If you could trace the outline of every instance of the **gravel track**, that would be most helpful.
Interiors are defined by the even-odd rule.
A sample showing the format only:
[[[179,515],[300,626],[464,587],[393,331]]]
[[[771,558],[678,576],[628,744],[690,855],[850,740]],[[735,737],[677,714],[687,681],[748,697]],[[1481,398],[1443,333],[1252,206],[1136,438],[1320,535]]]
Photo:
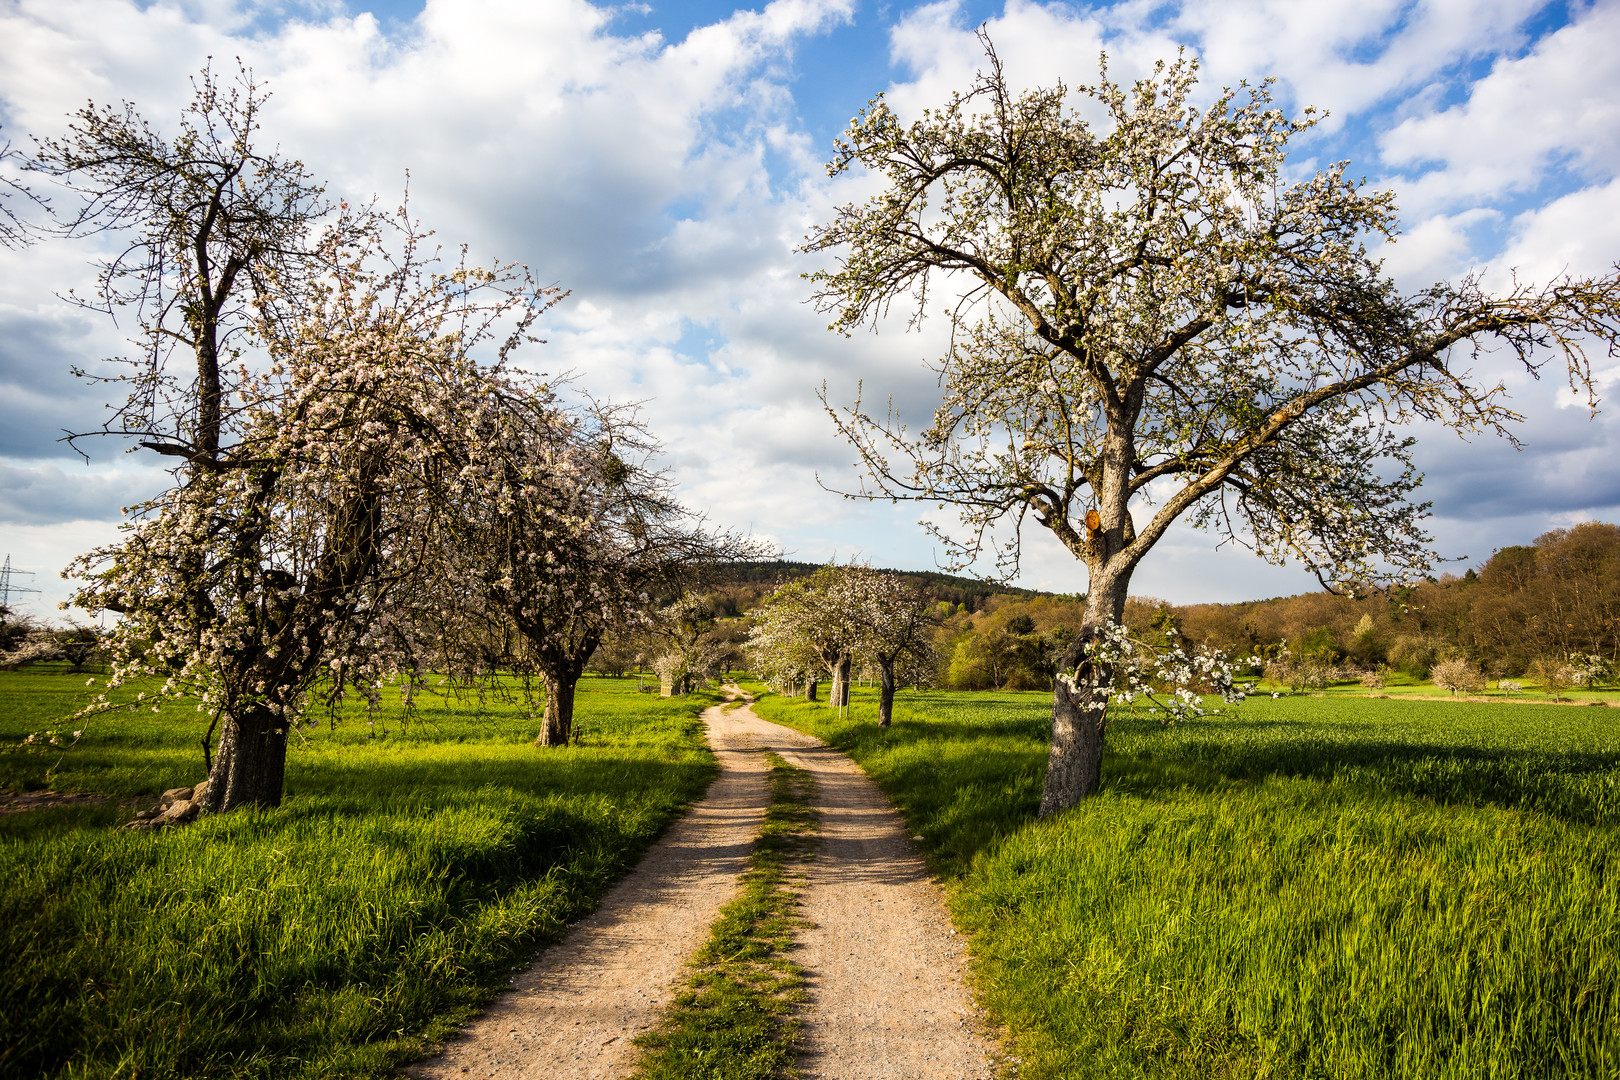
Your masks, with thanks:
[[[739,880],[768,802],[764,750],[773,750],[816,776],[821,837],[799,913],[815,925],[801,932],[793,957],[806,971],[810,1001],[804,1013],[806,1049],[798,1064],[805,1076],[847,1080],[975,1080],[993,1076],[993,1051],[963,978],[965,946],[952,930],[942,898],[889,802],[849,759],[809,736],[760,719],[749,710],[712,708],[702,715],[722,771],[706,795],[566,937],[514,980],[514,986],[437,1056],[406,1071],[421,1080],[490,1076],[513,1080],[618,1080],[631,1072],[636,1056],[634,1035],[657,1023],[722,906],[739,892]]]

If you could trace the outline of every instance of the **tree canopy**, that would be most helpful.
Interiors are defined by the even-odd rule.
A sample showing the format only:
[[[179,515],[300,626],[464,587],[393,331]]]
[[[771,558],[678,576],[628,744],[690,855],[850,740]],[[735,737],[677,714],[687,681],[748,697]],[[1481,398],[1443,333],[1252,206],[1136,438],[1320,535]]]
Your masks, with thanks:
[[[954,506],[962,528],[934,527],[965,564],[993,550],[1003,572],[1017,569],[1023,525],[1032,517],[1087,567],[1090,625],[1119,621],[1134,568],[1182,517],[1274,560],[1298,559],[1328,582],[1425,572],[1432,562],[1404,423],[1422,418],[1458,429],[1513,435],[1502,381],[1469,368],[1487,346],[1504,352],[1533,374],[1561,355],[1571,384],[1595,399],[1588,348],[1612,349],[1620,329],[1620,275],[1514,286],[1494,296],[1475,277],[1406,294],[1386,276],[1367,244],[1396,238],[1395,196],[1353,179],[1343,162],[1294,180],[1283,169],[1288,142],[1317,122],[1312,110],[1292,119],[1272,105],[1267,84],[1225,90],[1199,106],[1196,61],[1179,57],[1128,88],[1108,79],[1072,90],[1062,84],[1016,94],[986,38],[987,65],[969,89],[907,124],[879,97],[853,121],[829,168],[833,174],[865,168],[883,185],[869,200],[842,206],[807,238],[806,250],[837,252],[836,265],[813,275],[816,301],[842,333],[880,321],[897,303],[918,321],[943,291],[952,344],[937,364],[944,393],[930,425],[912,434],[896,415],[827,407],[866,467],[859,495]],[[1068,806],[1094,787],[1105,717],[1100,696],[1079,695],[1084,730],[1073,735],[1060,699],[1045,807]],[[1077,98],[1100,110],[1107,122],[1095,128],[1076,112]],[[1086,665],[1089,678],[1106,680],[1106,666]]]

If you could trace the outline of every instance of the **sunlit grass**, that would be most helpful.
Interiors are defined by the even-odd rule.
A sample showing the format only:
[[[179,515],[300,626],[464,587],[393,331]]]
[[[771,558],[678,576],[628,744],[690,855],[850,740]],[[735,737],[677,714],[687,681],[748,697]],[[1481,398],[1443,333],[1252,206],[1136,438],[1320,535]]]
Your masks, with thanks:
[[[1620,1076],[1620,713],[1570,707],[1302,697],[1250,701],[1237,714],[1167,731],[1123,718],[1112,727],[1101,795],[1044,823],[1035,820],[1051,718],[1046,694],[901,693],[894,729],[877,730],[872,695],[858,690],[851,717],[777,697],[755,707],[850,751],[901,807],[950,885],[955,917],[972,933],[979,993],[1012,1035],[1024,1080],[1066,1077],[1519,1077]]]
[[[634,681],[588,680],[581,685],[582,746],[535,750],[535,722],[511,702],[432,699],[408,725],[393,707],[372,726],[359,716],[305,733],[289,757],[287,798],[280,810],[224,814],[172,832],[122,833],[110,827],[133,812],[126,803],[0,816],[0,1014],[6,1017],[0,1076],[381,1076],[468,1016],[520,965],[590,906],[715,774],[696,716],[707,699],[665,701],[635,693]],[[2,784],[145,797],[201,779],[203,718],[175,710],[95,720],[72,749],[0,754]],[[0,674],[0,746],[16,747],[26,733],[57,727],[78,692],[52,674]]]

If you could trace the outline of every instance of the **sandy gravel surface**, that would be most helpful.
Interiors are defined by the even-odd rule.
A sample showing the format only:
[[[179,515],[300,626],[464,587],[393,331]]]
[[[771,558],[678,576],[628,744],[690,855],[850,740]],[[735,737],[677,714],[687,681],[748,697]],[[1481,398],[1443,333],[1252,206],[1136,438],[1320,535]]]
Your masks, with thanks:
[[[659,840],[628,877],[611,889],[598,907],[516,979],[513,986],[439,1056],[406,1069],[406,1075],[421,1078],[499,1077],[514,1080],[607,1080],[628,1074],[636,1052],[630,1040],[640,1031],[656,1023],[685,972],[685,962],[703,942],[721,907],[739,892],[739,880],[768,801],[764,755],[742,724],[716,706],[703,714],[723,770],[703,799]]]
[[[850,759],[803,734],[746,715],[738,717],[747,731],[817,777],[821,840],[800,910],[816,927],[802,932],[793,959],[806,970],[811,1002],[805,1018],[806,1050],[798,1064],[805,1076],[834,1080],[986,1080],[993,1075],[995,1046],[965,984],[966,940],[953,932],[941,890],[928,873],[899,816],[882,793]]]
[[[838,1080],[989,1080],[993,1050],[964,982],[965,942],[953,933],[939,887],[931,880],[896,811],[853,762],[807,735],[759,719],[746,709],[716,709],[703,714],[723,770],[705,797],[563,941],[546,951],[482,1017],[435,1058],[406,1070],[417,1078],[497,1077],[515,1080],[617,1080],[629,1074],[635,1059],[634,1036],[657,1022],[721,906],[738,893],[743,867],[767,805],[764,750],[771,749],[816,775],[822,837],[800,910],[815,926],[802,932],[794,958],[806,971],[810,1001],[803,1014],[807,1048],[798,1065],[805,1076]]]

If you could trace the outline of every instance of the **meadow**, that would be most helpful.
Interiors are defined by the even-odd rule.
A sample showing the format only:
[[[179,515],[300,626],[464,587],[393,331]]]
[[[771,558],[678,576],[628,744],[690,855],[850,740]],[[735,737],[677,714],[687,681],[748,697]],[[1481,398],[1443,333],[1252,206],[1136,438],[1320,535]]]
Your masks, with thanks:
[[[901,692],[892,730],[875,727],[875,693],[859,690],[844,720],[825,706],[765,695],[756,712],[815,734],[852,754],[901,808],[949,890],[956,921],[970,933],[979,994],[1008,1035],[1022,1080],[1074,1077],[1507,1078],[1620,1076],[1620,711],[1566,706],[1307,696],[1251,699],[1234,713],[1167,730],[1124,716],[1112,722],[1101,794],[1049,821],[1035,820],[1049,731],[1050,696],[1038,693]]]
[[[92,792],[118,797],[114,802],[0,815],[0,1075],[55,1077],[384,1077],[489,1000],[512,973],[581,914],[706,787],[716,770],[696,717],[714,696],[669,700],[636,693],[635,680],[584,679],[577,704],[580,745],[546,751],[529,746],[537,725],[514,701],[430,697],[410,719],[393,702],[371,721],[359,713],[301,730],[289,755],[287,797],[277,811],[237,811],[169,832],[129,833],[113,829],[164,790],[201,780],[203,720],[187,708],[127,713],[68,724],[61,722],[89,692],[84,677],[39,670],[0,674],[0,789]],[[25,738],[50,729],[64,744]]]

